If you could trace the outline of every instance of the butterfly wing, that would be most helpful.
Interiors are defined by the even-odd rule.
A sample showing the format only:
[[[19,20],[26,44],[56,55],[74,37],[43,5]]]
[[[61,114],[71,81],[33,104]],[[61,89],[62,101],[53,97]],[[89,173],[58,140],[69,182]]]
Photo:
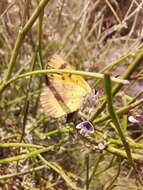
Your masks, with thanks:
[[[53,56],[49,58],[48,63],[47,65],[53,68],[58,69],[66,69],[64,68],[69,69],[74,69],[74,67],[66,61],[59,55],[57,54],[53,54],[55,55],[51,55]]]
[[[66,114],[66,110],[63,109],[60,103],[56,97],[54,95],[52,91],[49,87],[45,87],[42,92],[40,97],[40,101],[43,108],[46,114],[47,112],[48,116],[50,116],[56,118],[60,117]]]
[[[53,68],[60,69],[64,69],[75,70],[75,68],[61,57],[60,55],[56,54],[54,54],[48,61],[48,66],[52,67]],[[63,74],[62,76],[64,76],[62,77],[67,79],[65,80],[71,81],[71,80],[73,81],[71,82],[78,83],[78,85],[82,86],[85,90],[90,91],[91,91],[91,89],[87,82],[83,79],[84,78],[78,75],[71,75],[71,78],[69,74]],[[54,78],[58,80],[58,79],[61,80],[61,76],[62,75],[54,74]]]
[[[60,74],[54,74],[49,79],[49,85],[43,89],[40,99],[41,104],[44,110],[48,115],[52,117],[57,118],[72,112],[76,110],[81,106],[85,96],[91,91],[91,89],[87,82],[80,76],[68,74],[58,75]],[[73,70],[73,68],[69,63],[65,61],[58,55],[53,55],[50,60],[49,59],[48,65],[55,68],[59,68],[63,69],[66,68]]]
[[[72,112],[76,110],[81,107],[83,101],[85,96],[86,96],[89,91],[78,84],[71,80],[65,79],[66,80],[60,79],[62,80],[55,80],[55,79],[51,82],[52,86],[50,84],[49,86],[44,88],[43,90],[40,98],[41,104],[44,110],[48,115],[52,117],[57,118]]]

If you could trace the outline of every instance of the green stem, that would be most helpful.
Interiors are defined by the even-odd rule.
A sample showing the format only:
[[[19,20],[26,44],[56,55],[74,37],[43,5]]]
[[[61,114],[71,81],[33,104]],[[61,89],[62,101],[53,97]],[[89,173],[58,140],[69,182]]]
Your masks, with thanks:
[[[34,168],[32,168],[26,171],[14,173],[3,175],[0,176],[0,180],[7,179],[18,176],[23,175],[24,175],[34,172],[41,170],[47,167],[46,165],[42,165]]]
[[[8,68],[5,74],[4,79],[4,83],[10,79],[14,65],[16,61],[20,47],[24,38],[24,32],[23,34],[22,29],[20,29],[18,33],[17,39],[13,50],[12,53],[10,60],[8,64]],[[0,92],[2,90],[4,90],[0,88]]]
[[[119,176],[120,175],[121,167],[121,160],[119,160],[119,164],[117,174],[116,173],[115,178],[114,176],[110,183],[106,188],[105,190],[111,190],[113,186],[113,185]]]
[[[129,141],[129,145],[131,148],[138,149],[143,149],[143,144],[142,143],[130,142]],[[110,145],[111,144],[118,145],[122,146],[123,145],[122,141],[113,139],[114,138],[109,138]]]
[[[128,113],[128,111],[134,109],[134,108],[143,104],[143,99],[141,99],[127,106],[125,106],[121,108],[116,111],[116,115],[117,113],[118,115]],[[107,116],[103,116],[94,120],[92,123],[95,124],[101,123],[110,119],[110,115],[105,115]]]
[[[42,42],[43,30],[42,26],[43,26],[44,10],[45,9],[43,9],[40,14],[39,16],[38,29],[38,50],[41,66],[41,68],[44,69],[44,65],[42,55]]]
[[[39,15],[40,15],[41,12],[49,1],[50,0],[41,0],[38,6],[32,15],[24,26],[24,27],[19,30],[18,36],[13,50],[12,53],[8,66],[8,68],[5,74],[3,83],[1,84],[0,89],[0,94],[5,88],[5,83],[10,79],[14,65],[15,65],[18,54],[19,51],[23,41],[27,33],[30,29]]]
[[[118,148],[112,147],[114,146],[109,145],[106,150],[115,155],[120,156],[127,159],[127,153],[124,151]],[[140,163],[143,163],[143,159],[142,155],[134,153],[132,153],[132,158],[135,162],[136,161]]]
[[[129,78],[133,73],[134,72],[135,72],[138,67],[142,62],[143,55],[143,51],[141,52],[140,52],[132,63],[131,62],[128,68],[128,70],[127,68],[121,78],[124,79],[129,79]],[[113,95],[115,95],[119,90],[122,86],[122,84],[118,84],[118,86],[117,84],[113,90]]]
[[[143,51],[139,52],[141,53],[138,53],[135,59],[132,63],[130,63],[129,67],[128,67],[121,77],[123,79],[129,79],[129,78],[138,67],[142,62],[143,55]],[[90,120],[93,121],[94,121],[95,118],[102,112],[106,105],[106,101],[105,101],[102,103],[103,104],[98,107],[100,108],[97,108],[96,112],[92,115]],[[122,85],[121,83],[119,84],[117,84],[113,90],[113,95],[114,95],[121,89]]]
[[[52,145],[51,147],[47,148],[37,149],[39,150],[34,151],[24,154],[19,155],[17,156],[6,158],[0,159],[0,164],[11,163],[9,162],[17,161],[29,158],[35,156],[39,155],[41,153],[47,152],[48,151],[54,148],[53,147]]]
[[[87,155],[85,157],[86,171],[86,190],[89,190],[89,154],[87,152]]]
[[[104,79],[105,85],[105,89],[106,97],[108,105],[108,110],[111,118],[117,130],[122,142],[126,152],[129,162],[132,166],[134,169],[136,176],[136,177],[142,185],[142,182],[139,177],[138,175],[138,171],[137,170],[134,162],[132,156],[129,144],[128,143],[126,140],[126,139],[122,130],[117,116],[115,111],[114,110],[112,98],[111,87],[111,83],[110,76],[109,74],[105,74],[105,81]]]
[[[22,142],[25,134],[25,129],[28,115],[29,107],[29,99],[30,95],[29,95],[30,93],[32,81],[32,76],[30,76],[27,86],[26,97],[24,104],[23,113],[22,112],[23,117],[22,126],[22,130],[20,142]],[[32,59],[31,64],[30,71],[33,71],[35,66],[37,54],[37,50],[36,48],[35,53]]]
[[[120,149],[115,147],[112,145],[110,144],[112,143],[118,145],[123,145],[123,144],[122,142],[117,140],[117,142],[114,138],[112,141],[109,139],[109,144],[106,148],[105,150],[115,155],[122,157],[126,159],[128,158],[127,155],[127,153],[123,150],[120,148]],[[143,156],[141,154],[133,153],[132,154],[132,158],[135,162],[136,161],[140,163],[143,163]],[[93,139],[85,137],[82,136],[82,138],[84,141],[97,146],[97,141],[96,143],[95,139]],[[133,142],[132,144],[133,148],[135,144],[136,147],[137,143],[134,144]],[[139,147],[141,146],[137,147],[142,149],[143,147]],[[103,137],[103,134],[102,135]]]
[[[95,163],[95,165],[90,176],[88,182],[89,187],[91,183],[91,182],[93,179],[98,167],[100,162],[103,157],[103,154],[100,154]]]
[[[85,72],[83,71],[70,70],[66,69],[49,69],[45,70],[37,70],[25,73],[12,78],[13,79],[8,80],[5,84],[4,82],[4,87],[2,88],[5,88],[11,83],[19,79],[27,77],[32,75],[43,74],[48,74],[46,73],[53,74],[70,74],[79,75],[85,77],[97,78],[104,79],[104,75],[100,73]],[[127,84],[130,83],[126,80],[120,79],[113,77],[111,77],[111,79],[112,81],[118,83]]]
[[[123,114],[123,122],[122,120],[123,131],[126,132],[127,128],[128,121],[128,117],[127,114]],[[123,95],[125,94],[123,92],[122,96],[123,94],[122,98],[123,106],[125,106],[126,108],[127,104],[127,97]]]
[[[20,148],[18,147],[29,148],[37,148],[35,149],[44,148],[42,146],[33,144],[30,144],[26,143],[28,144],[24,143],[0,143],[0,147],[5,148],[13,147]]]

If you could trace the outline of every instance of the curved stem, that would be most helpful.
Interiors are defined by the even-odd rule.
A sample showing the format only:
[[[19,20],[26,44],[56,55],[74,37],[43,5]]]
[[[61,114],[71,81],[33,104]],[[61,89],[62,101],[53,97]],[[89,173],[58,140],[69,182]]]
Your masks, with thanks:
[[[45,70],[37,70],[29,72],[19,75],[15,77],[14,77],[3,84],[4,85],[3,89],[4,89],[10,84],[15,81],[20,79],[23,78],[33,75],[44,74],[70,74],[79,75],[85,77],[98,78],[103,79],[104,77],[104,75],[100,73],[85,72],[83,71],[70,70],[66,69],[49,69]],[[120,79],[113,77],[111,77],[111,79],[112,81],[118,83],[127,84],[130,83],[126,80]],[[0,92],[1,94],[1,90]]]

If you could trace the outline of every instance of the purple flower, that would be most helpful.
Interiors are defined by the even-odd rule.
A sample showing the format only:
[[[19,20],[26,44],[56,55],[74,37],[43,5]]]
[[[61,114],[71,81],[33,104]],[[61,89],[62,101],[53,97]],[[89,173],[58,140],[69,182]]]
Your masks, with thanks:
[[[86,135],[86,136],[90,134],[94,133],[94,128],[92,124],[88,121],[84,121],[80,123],[75,127],[78,129],[80,129],[80,134]]]

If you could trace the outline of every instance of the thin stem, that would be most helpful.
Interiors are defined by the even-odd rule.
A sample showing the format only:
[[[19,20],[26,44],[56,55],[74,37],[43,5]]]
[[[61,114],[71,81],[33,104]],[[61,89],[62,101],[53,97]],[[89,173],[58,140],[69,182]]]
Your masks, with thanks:
[[[127,159],[127,153],[124,151],[118,148],[112,147],[114,146],[109,145],[106,150],[111,153],[117,156],[123,157],[123,158]],[[132,158],[135,162],[136,161],[140,163],[143,163],[143,158],[141,154],[132,153]]]
[[[128,118],[127,114],[123,114],[123,122],[122,120],[123,131],[126,132],[127,126]],[[127,106],[127,100],[126,95],[125,97],[123,93],[122,102],[123,100],[123,105],[126,106]]]
[[[37,149],[42,148],[44,148],[42,146],[33,144],[23,143],[0,143],[0,147],[6,148],[13,147],[20,148],[18,147],[29,148],[39,148]]]
[[[94,174],[94,176],[97,176],[105,172],[107,172],[107,170],[111,168],[113,164],[115,157],[114,155],[113,155],[108,165],[103,169]]]
[[[42,55],[42,42],[43,30],[43,26],[42,28],[43,24],[44,13],[44,9],[43,9],[40,14],[39,16],[38,29],[38,38],[37,36],[38,40],[38,50],[41,66],[41,68],[44,69],[44,65]]]
[[[12,162],[21,160],[33,157],[34,156],[36,156],[40,154],[41,153],[43,153],[49,151],[53,149],[53,146],[51,146],[51,147],[39,149],[35,151],[30,152],[25,154],[22,154],[20,155],[7,158],[0,159],[0,164],[4,164]]]
[[[115,111],[114,110],[112,97],[111,90],[111,83],[110,76],[109,74],[105,74],[105,81],[104,79],[105,85],[105,89],[106,97],[108,105],[108,110],[111,118],[117,130],[122,142],[126,152],[129,162],[132,166],[134,169],[136,176],[136,177],[141,184],[142,184],[142,182],[139,177],[138,175],[138,171],[137,170],[134,162],[132,156],[129,144],[128,143],[126,140],[126,139],[120,125],[119,120]]]
[[[12,78],[13,79],[11,79],[4,84],[5,85],[4,89],[5,88],[11,83],[19,79],[27,77],[32,75],[45,74],[70,74],[79,75],[85,77],[97,78],[104,79],[104,75],[100,73],[85,72],[83,71],[70,70],[66,69],[49,69],[45,70],[37,70],[25,73]],[[111,80],[116,83],[128,84],[129,83],[128,80],[119,79],[114,77],[111,77]]]
[[[105,0],[107,4],[111,10],[116,19],[119,23],[119,24],[123,24],[122,23],[119,17],[114,9],[111,4],[108,0]]]
[[[124,158],[127,159],[128,159],[126,152],[127,151],[125,151],[121,149],[117,148],[114,146],[110,144],[110,138],[109,140],[109,144],[106,148],[105,150],[119,157],[119,156]],[[136,161],[140,163],[143,163],[143,158],[141,154],[133,153],[132,154],[132,158],[135,162]],[[82,136],[82,138],[84,141],[97,146],[97,141],[96,143],[95,139],[93,139],[85,137]],[[113,143],[120,145],[119,144],[120,142],[121,146],[123,144],[119,141],[115,141],[117,140],[113,139]],[[132,146],[134,145],[133,143]],[[142,149],[141,146],[140,148]],[[103,134],[102,135],[103,137]],[[137,143],[136,144],[137,146]]]
[[[18,34],[16,42],[13,50],[12,53],[8,66],[8,68],[4,76],[4,80],[0,87],[0,93],[3,92],[3,91],[5,87],[5,83],[10,79],[14,65],[15,65],[18,54],[23,41],[27,33],[30,29],[39,15],[41,14],[41,12],[49,1],[50,0],[41,0],[38,6],[32,15],[24,26],[24,27],[20,29]]]
[[[26,97],[24,105],[23,116],[22,131],[22,133],[20,141],[21,143],[23,139],[25,134],[25,128],[27,120],[29,107],[29,95],[31,87],[32,80],[32,76],[30,76],[27,87]],[[33,57],[31,62],[32,62],[31,66],[30,71],[33,71],[35,66],[37,53],[37,50],[35,50],[35,53]]]
[[[132,75],[142,62],[143,55],[143,51],[139,52],[141,53],[138,53],[135,59],[132,63],[130,63],[129,67],[128,67],[121,77],[123,79],[130,79],[128,78]],[[105,100],[102,104],[102,105],[99,106],[99,108],[97,108],[96,112],[92,115],[90,120],[93,121],[94,121],[95,118],[102,112],[106,105],[106,101]],[[117,84],[113,90],[113,96],[121,89],[122,85],[123,84]]]
[[[113,178],[109,185],[107,186],[105,190],[111,190],[113,186],[113,185],[119,176],[120,175],[121,167],[121,160],[119,160],[119,164],[118,168],[117,173]]]
[[[59,11],[57,20],[57,24],[60,24],[60,22],[63,10],[65,2],[65,0],[62,0],[61,6]]]
[[[138,106],[141,106],[143,103],[143,99],[141,99],[127,106],[125,106],[117,110],[116,109],[116,114],[119,115],[127,113],[131,110]],[[110,115],[107,115],[103,116],[94,120],[92,123],[95,124],[101,123],[110,119]]]
[[[99,157],[98,157],[92,172],[90,176],[88,181],[88,185],[90,185],[92,180],[93,180],[93,178],[95,174],[99,164],[103,156],[103,154],[100,154]]]
[[[86,190],[89,190],[89,154],[87,154],[85,158],[86,168]]]
[[[28,169],[30,170],[20,172],[14,173],[3,175],[0,176],[0,180],[7,179],[18,176],[23,175],[24,175],[38,171],[43,169],[47,167],[46,165],[42,165],[34,168]]]

